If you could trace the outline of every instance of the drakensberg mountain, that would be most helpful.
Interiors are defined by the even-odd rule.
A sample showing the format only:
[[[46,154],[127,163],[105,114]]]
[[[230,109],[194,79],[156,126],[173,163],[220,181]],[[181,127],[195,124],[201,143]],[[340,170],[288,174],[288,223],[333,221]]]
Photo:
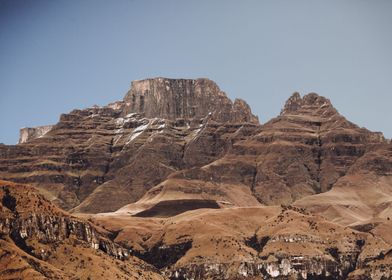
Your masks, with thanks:
[[[296,92],[288,99],[279,116],[261,125],[244,100],[232,101],[209,79],[177,79],[155,78],[134,82],[123,100],[102,107],[98,106],[61,115],[59,122],[52,126],[22,129],[19,145],[0,145],[1,210],[0,223],[0,279],[250,279],[392,279],[392,144],[379,133],[358,127],[339,114],[328,99],[313,93],[302,96]]]

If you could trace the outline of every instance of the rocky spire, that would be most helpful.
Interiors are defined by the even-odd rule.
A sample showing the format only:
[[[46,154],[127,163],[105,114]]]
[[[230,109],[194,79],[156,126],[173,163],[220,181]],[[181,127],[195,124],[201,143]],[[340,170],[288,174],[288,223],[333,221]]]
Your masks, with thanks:
[[[249,106],[244,100],[237,100],[233,103],[219,88],[216,83],[208,79],[181,79],[154,78],[138,81],[132,81],[131,88],[124,98],[125,105],[125,113],[142,113],[148,118],[158,117],[168,119],[187,118],[185,119],[200,118],[210,116],[213,120],[221,122],[247,122],[258,123],[258,118],[252,114]]]
[[[299,93],[298,92],[294,92],[286,102],[283,109],[282,108],[281,114],[290,112],[294,112],[298,110],[302,103],[302,99]]]
[[[281,112],[281,115],[308,115],[324,117],[330,117],[338,114],[337,110],[334,108],[329,99],[326,98],[315,93],[310,93],[306,95],[301,98],[300,94],[298,92],[294,92],[291,96],[286,102]]]

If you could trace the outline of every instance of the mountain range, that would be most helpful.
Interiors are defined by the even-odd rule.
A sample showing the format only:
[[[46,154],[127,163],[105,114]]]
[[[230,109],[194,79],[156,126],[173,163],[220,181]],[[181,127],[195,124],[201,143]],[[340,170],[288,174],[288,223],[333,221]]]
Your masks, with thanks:
[[[101,107],[95,106],[61,115],[58,124],[21,129],[19,145],[0,145],[0,184],[1,207],[0,222],[0,279],[351,279],[392,279],[392,143],[379,132],[372,132],[349,121],[335,109],[330,100],[315,93],[305,94],[293,93],[283,106],[280,115],[262,124],[243,99],[230,100],[210,79],[181,79],[154,78],[133,82],[124,99]]]

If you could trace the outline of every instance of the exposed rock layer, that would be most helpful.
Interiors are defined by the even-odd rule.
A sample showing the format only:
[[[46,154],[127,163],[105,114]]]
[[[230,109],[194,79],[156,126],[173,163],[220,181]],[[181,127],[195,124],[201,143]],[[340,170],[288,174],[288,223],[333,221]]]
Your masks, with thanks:
[[[200,119],[209,116],[214,120],[220,122],[247,122],[258,123],[258,118],[252,115],[250,108],[243,100],[237,99],[233,102],[219,88],[213,81],[206,79],[178,79],[156,78],[138,81],[133,81],[130,91],[126,95],[124,99],[126,106],[126,113],[142,113],[148,118],[153,118],[157,117],[171,120],[175,120],[179,118],[188,119]]]
[[[0,274],[1,279],[17,278],[28,279],[34,278],[39,279],[71,279],[77,275],[85,279],[94,278],[98,272],[102,278],[110,277],[110,272],[117,272],[117,278],[126,279],[138,277],[142,279],[161,279],[159,275],[153,272],[152,268],[130,255],[129,250],[122,247],[110,240],[108,234],[98,229],[89,222],[73,217],[57,208],[36,192],[33,188],[4,181],[0,181],[0,241],[2,245],[0,248],[2,267]],[[104,267],[98,267],[91,271],[96,264],[105,262],[110,265],[109,271],[105,271]],[[78,272],[73,271],[65,265],[69,261],[78,266]],[[17,262],[11,259],[19,259],[19,262],[26,262],[25,266],[18,267]],[[89,267],[88,261],[97,263]],[[71,259],[64,262],[67,257]]]

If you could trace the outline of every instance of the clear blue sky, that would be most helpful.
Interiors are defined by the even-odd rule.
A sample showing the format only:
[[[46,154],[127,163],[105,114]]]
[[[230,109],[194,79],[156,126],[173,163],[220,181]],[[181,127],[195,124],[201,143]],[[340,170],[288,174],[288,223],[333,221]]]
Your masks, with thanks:
[[[371,130],[382,131],[388,137],[392,137],[392,1],[388,0],[327,0],[323,1],[311,0],[232,1],[224,0],[195,1],[101,0],[25,0],[0,0],[0,143],[17,143],[19,127],[57,123],[60,114],[76,108],[84,108],[95,104],[102,105],[121,99],[126,92],[132,80],[158,76],[192,78],[207,77],[215,81],[231,98],[238,97],[245,99],[263,123],[277,115],[286,99],[296,90],[302,94],[314,91],[331,99],[336,108],[350,120]]]

